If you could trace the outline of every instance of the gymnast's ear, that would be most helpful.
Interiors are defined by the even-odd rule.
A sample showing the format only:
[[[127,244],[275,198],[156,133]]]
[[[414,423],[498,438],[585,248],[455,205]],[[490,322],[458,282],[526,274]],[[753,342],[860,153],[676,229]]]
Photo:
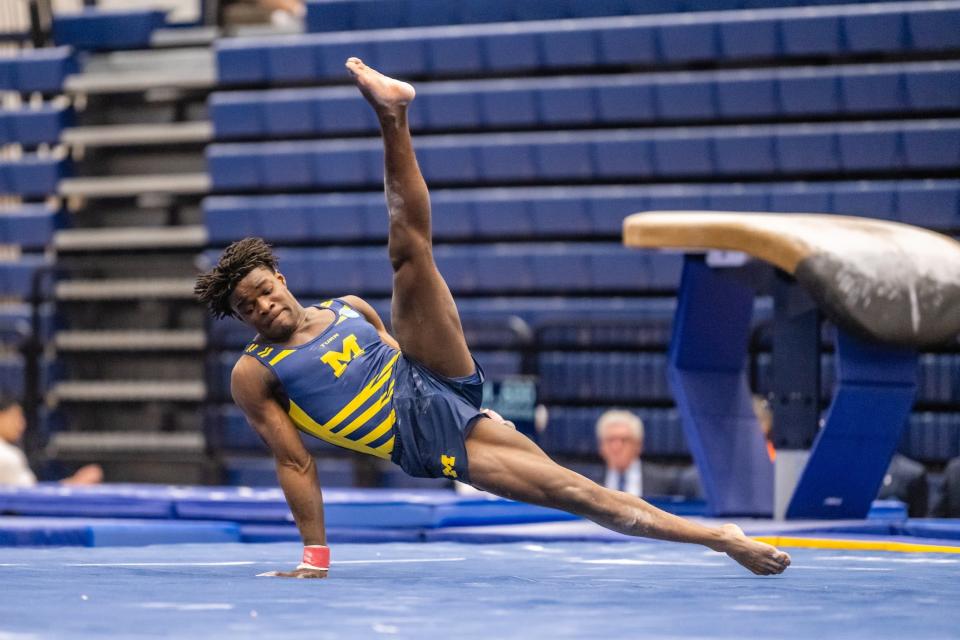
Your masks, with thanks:
[[[275,274],[277,278],[284,286],[288,288],[287,285],[285,277],[280,271],[276,271]]]

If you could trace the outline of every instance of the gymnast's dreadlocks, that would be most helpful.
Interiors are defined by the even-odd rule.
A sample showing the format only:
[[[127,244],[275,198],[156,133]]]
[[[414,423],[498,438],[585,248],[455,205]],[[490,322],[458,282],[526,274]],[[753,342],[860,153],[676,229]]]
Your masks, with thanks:
[[[278,268],[278,261],[270,246],[260,238],[251,237],[233,243],[226,248],[215,267],[208,273],[198,276],[194,289],[194,292],[203,303],[207,305],[211,314],[217,318],[237,317],[230,304],[230,296],[236,286],[245,276],[258,267],[264,267],[276,273]]]

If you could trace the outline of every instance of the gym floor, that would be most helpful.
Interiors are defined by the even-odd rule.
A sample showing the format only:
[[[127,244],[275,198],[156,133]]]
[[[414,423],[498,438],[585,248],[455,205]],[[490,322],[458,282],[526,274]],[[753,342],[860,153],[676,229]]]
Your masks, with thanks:
[[[175,637],[285,638],[444,637],[503,638],[805,638],[955,638],[960,628],[960,554],[791,549],[793,566],[780,577],[754,577],[724,556],[697,547],[642,541],[618,543],[548,542],[483,545],[450,542],[335,545],[331,577],[317,582],[257,577],[257,573],[293,567],[300,554],[299,544],[187,544],[138,547],[0,548],[0,639]]]

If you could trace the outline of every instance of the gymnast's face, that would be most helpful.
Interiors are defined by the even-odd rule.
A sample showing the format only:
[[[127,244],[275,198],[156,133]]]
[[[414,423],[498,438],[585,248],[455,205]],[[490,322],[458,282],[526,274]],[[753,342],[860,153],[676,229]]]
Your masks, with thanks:
[[[599,443],[600,454],[607,466],[621,472],[626,470],[640,455],[642,451],[642,440],[638,439],[629,424],[625,422],[612,421],[605,424]]]
[[[231,306],[242,321],[257,331],[262,338],[274,342],[282,342],[289,338],[297,327],[300,306],[287,287],[285,278],[282,274],[263,267],[258,267],[250,272],[236,285],[230,299]]]

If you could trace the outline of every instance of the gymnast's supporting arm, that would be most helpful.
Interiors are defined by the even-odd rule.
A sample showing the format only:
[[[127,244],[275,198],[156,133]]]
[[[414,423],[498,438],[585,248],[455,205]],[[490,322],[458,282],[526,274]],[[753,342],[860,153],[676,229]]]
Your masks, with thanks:
[[[231,377],[231,392],[234,400],[244,413],[250,423],[271,450],[275,458],[279,482],[301,535],[305,549],[327,548],[322,497],[313,456],[307,451],[292,421],[277,401],[271,390],[275,383],[272,373],[251,358],[242,357],[234,367]],[[305,563],[313,566],[301,566],[290,572],[271,572],[262,575],[304,578],[322,578],[327,576],[327,567],[319,568],[305,559]]]

